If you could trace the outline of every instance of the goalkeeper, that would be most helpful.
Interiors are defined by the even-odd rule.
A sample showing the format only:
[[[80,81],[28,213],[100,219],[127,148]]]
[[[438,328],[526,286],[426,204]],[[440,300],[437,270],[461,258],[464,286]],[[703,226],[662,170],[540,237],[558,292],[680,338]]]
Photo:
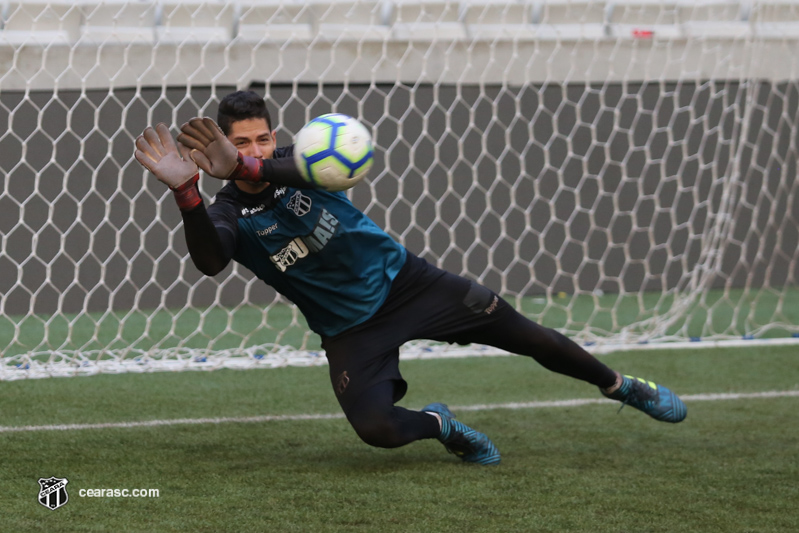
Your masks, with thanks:
[[[232,258],[298,306],[312,330],[321,336],[335,394],[350,424],[362,440],[373,446],[394,448],[422,439],[436,438],[463,461],[488,465],[500,463],[500,453],[487,436],[465,425],[443,403],[433,403],[415,412],[396,405],[408,388],[399,371],[399,347],[409,340],[424,339],[462,344],[480,343],[530,357],[549,370],[596,385],[605,396],[628,404],[663,422],[679,422],[687,416],[684,403],[673,393],[662,385],[616,373],[565,336],[525,318],[494,292],[478,283],[439,269],[402,247],[352,204],[344,193],[315,189],[301,178],[293,159],[293,146],[278,147],[264,99],[252,91],[237,91],[220,101],[217,121],[195,118],[182,126],[177,145],[165,124],[147,128],[136,141],[135,159],[172,189],[184,223],[185,235],[192,260],[200,271],[211,277],[223,270]],[[197,186],[199,168],[214,177],[228,181],[207,208]]]

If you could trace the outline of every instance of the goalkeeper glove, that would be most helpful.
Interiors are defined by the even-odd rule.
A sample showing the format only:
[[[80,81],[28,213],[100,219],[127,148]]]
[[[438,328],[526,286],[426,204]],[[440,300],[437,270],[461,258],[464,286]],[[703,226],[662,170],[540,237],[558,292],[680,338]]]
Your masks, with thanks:
[[[197,206],[202,200],[196,185],[199,178],[198,167],[189,157],[189,147],[176,145],[165,123],[158,123],[155,128],[147,127],[135,142],[136,149],[134,155],[137,161],[149,171],[155,175],[157,179],[173,190],[177,202],[180,209],[185,211]]]

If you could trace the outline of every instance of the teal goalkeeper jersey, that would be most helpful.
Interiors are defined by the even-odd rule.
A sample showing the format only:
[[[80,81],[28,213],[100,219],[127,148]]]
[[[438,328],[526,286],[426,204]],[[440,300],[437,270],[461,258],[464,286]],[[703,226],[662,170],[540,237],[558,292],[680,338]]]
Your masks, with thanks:
[[[257,195],[243,193],[231,182],[220,190],[208,212],[227,250],[232,250],[232,258],[252,271],[258,277],[297,305],[306,318],[311,329],[322,336],[334,336],[370,318],[386,300],[392,282],[405,262],[406,250],[352,204],[343,192],[333,193],[315,189],[296,189],[271,185]]]

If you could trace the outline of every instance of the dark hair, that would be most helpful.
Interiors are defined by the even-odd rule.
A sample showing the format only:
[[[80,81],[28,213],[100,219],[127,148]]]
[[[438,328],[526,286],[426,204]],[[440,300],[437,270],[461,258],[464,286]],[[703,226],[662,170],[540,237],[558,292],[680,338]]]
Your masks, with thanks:
[[[271,118],[263,98],[255,92],[251,91],[236,91],[225,96],[220,102],[217,117],[217,122],[225,135],[229,134],[232,123],[243,120],[254,118],[262,118],[266,120],[268,128],[272,130]]]

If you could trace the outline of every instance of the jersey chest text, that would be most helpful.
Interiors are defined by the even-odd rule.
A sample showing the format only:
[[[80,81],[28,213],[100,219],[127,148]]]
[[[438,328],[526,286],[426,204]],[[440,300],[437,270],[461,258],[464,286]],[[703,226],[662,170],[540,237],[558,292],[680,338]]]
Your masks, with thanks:
[[[274,208],[257,212],[239,219],[240,236],[244,237],[248,246],[254,245],[263,250],[277,269],[283,272],[305,257],[322,252],[341,227],[337,217],[322,205],[315,205],[312,197],[296,190],[291,196],[280,201]]]

